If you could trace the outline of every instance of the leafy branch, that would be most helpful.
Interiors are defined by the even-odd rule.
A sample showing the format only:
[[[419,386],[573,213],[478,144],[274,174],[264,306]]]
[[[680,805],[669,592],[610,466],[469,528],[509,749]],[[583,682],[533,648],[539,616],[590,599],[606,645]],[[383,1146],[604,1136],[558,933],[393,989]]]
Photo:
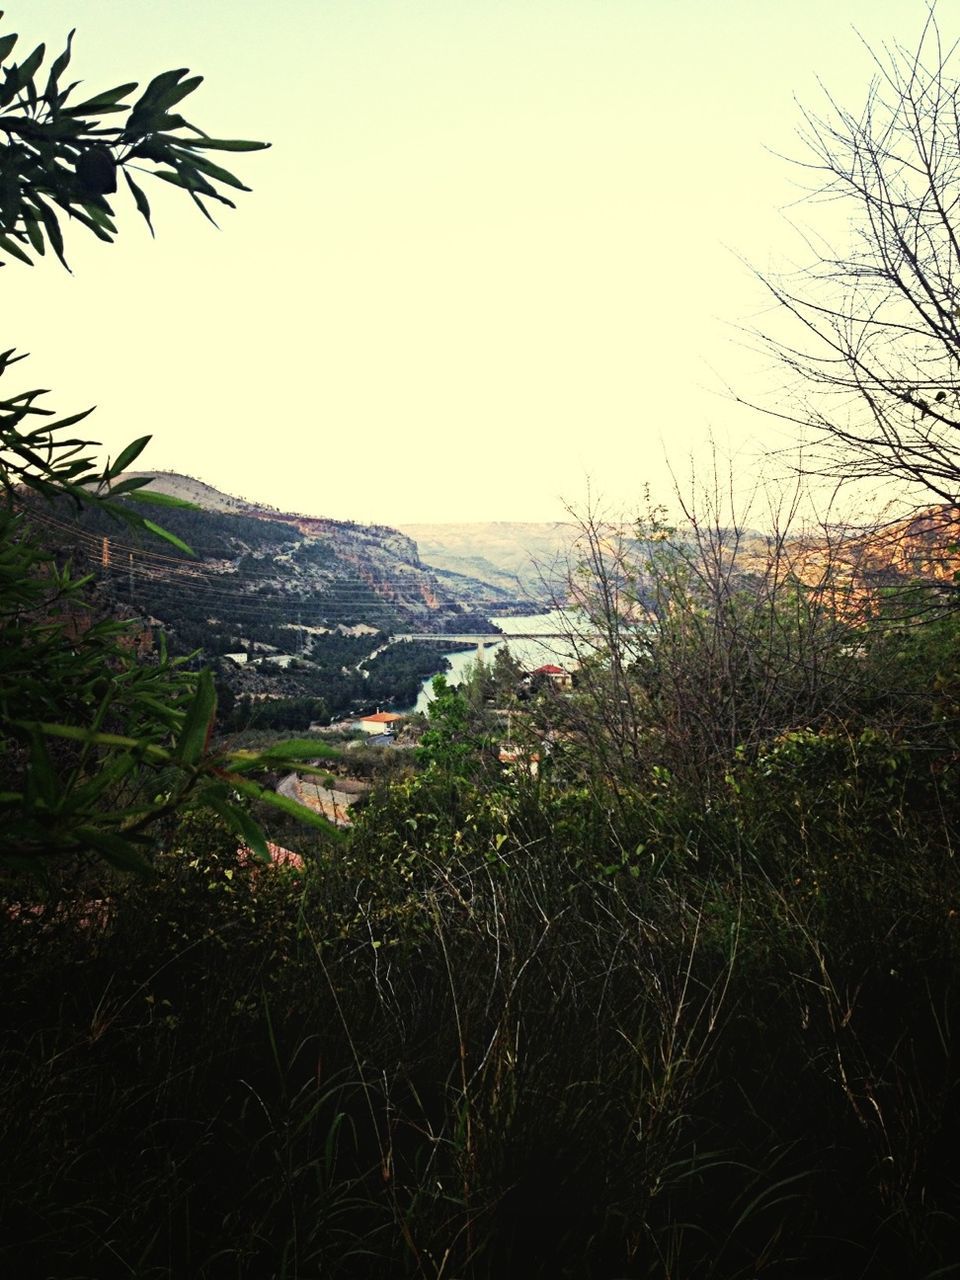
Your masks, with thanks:
[[[248,187],[230,171],[210,159],[208,152],[243,152],[264,149],[269,143],[213,138],[174,110],[201,85],[203,78],[182,67],[156,75],[133,102],[138,83],[125,83],[83,99],[77,92],[81,81],[64,82],[72,57],[73,30],[63,50],[43,74],[46,46],[41,43],[20,62],[8,61],[19,39],[16,34],[0,35],[0,253],[29,265],[50,246],[62,265],[67,266],[60,213],[81,224],[100,240],[111,243],[117,234],[113,205],[107,200],[117,192],[120,172],[139,212],[154,233],[149,197],[132,173],[145,174],[185,190],[204,216],[213,221],[208,202],[236,207],[224,190],[249,191]]]

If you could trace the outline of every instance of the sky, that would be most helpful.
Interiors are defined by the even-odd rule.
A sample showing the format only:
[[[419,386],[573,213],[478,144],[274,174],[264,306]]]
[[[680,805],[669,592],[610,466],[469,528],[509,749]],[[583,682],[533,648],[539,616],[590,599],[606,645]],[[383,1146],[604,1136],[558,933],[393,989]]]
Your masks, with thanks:
[[[270,140],[270,151],[229,157],[252,190],[212,228],[178,192],[151,184],[155,241],[121,192],[118,242],[104,247],[77,227],[66,242],[72,275],[50,258],[31,269],[12,262],[0,274],[0,339],[31,356],[17,367],[18,387],[50,387],[49,406],[65,413],[96,404],[89,432],[114,456],[134,436],[153,435],[142,466],[191,474],[226,491],[288,510],[375,523],[559,519],[591,498],[628,515],[642,508],[644,487],[664,501],[676,476],[709,469],[714,445],[745,486],[792,442],[785,425],[741,406],[777,378],[743,332],[768,319],[770,305],[751,268],[780,270],[809,256],[797,233],[800,172],[783,157],[801,155],[799,103],[818,109],[824,84],[847,107],[864,101],[871,61],[861,41],[916,43],[927,9],[923,0],[270,0],[7,0],[0,32],[19,31],[21,57],[42,39],[54,55],[75,26],[73,70],[92,92],[179,66],[206,77],[184,114],[213,136]]]

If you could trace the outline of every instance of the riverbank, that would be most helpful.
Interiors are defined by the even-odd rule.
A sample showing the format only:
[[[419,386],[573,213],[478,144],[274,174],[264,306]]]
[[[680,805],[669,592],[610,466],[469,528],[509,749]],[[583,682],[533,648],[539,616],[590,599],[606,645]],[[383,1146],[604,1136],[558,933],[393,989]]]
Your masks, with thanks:
[[[447,681],[451,685],[459,684],[477,660],[492,661],[498,648],[505,645],[518,663],[525,669],[531,671],[543,665],[556,664],[570,670],[578,664],[576,645],[563,637],[575,635],[582,625],[576,614],[566,610],[553,610],[543,613],[510,616],[500,615],[489,619],[503,634],[502,639],[479,646],[471,646],[458,653],[448,655]],[[433,675],[423,680],[417,700],[406,712],[425,714],[432,699]]]

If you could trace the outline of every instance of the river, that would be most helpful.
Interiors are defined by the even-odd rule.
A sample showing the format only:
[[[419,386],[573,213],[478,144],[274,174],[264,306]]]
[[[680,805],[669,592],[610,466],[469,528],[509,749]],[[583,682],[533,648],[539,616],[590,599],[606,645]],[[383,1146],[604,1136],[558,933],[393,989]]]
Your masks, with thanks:
[[[566,634],[577,625],[576,615],[564,610],[555,610],[548,613],[522,616],[491,618],[492,623],[503,631],[504,639],[484,646],[483,661],[492,661],[497,648],[505,643],[514,657],[528,672],[548,663],[571,668],[576,665],[572,647],[562,639],[511,639],[511,636],[540,632]],[[454,685],[461,682],[468,670],[477,661],[477,648],[472,648],[448,655],[450,670],[446,672],[447,683]],[[424,681],[413,711],[423,713],[432,699],[432,676]]]

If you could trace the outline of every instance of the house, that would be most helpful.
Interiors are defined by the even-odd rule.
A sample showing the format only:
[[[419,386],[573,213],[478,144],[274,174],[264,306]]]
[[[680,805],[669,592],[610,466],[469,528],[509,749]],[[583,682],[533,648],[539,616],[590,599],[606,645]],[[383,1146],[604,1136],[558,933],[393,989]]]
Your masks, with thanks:
[[[549,679],[556,688],[566,689],[572,687],[572,675],[561,667],[551,664],[546,664],[536,669],[532,674],[533,678],[540,677]]]
[[[386,712],[378,712],[374,714],[359,718],[356,722],[356,727],[368,735],[390,733],[397,722],[405,719],[402,715]]]

